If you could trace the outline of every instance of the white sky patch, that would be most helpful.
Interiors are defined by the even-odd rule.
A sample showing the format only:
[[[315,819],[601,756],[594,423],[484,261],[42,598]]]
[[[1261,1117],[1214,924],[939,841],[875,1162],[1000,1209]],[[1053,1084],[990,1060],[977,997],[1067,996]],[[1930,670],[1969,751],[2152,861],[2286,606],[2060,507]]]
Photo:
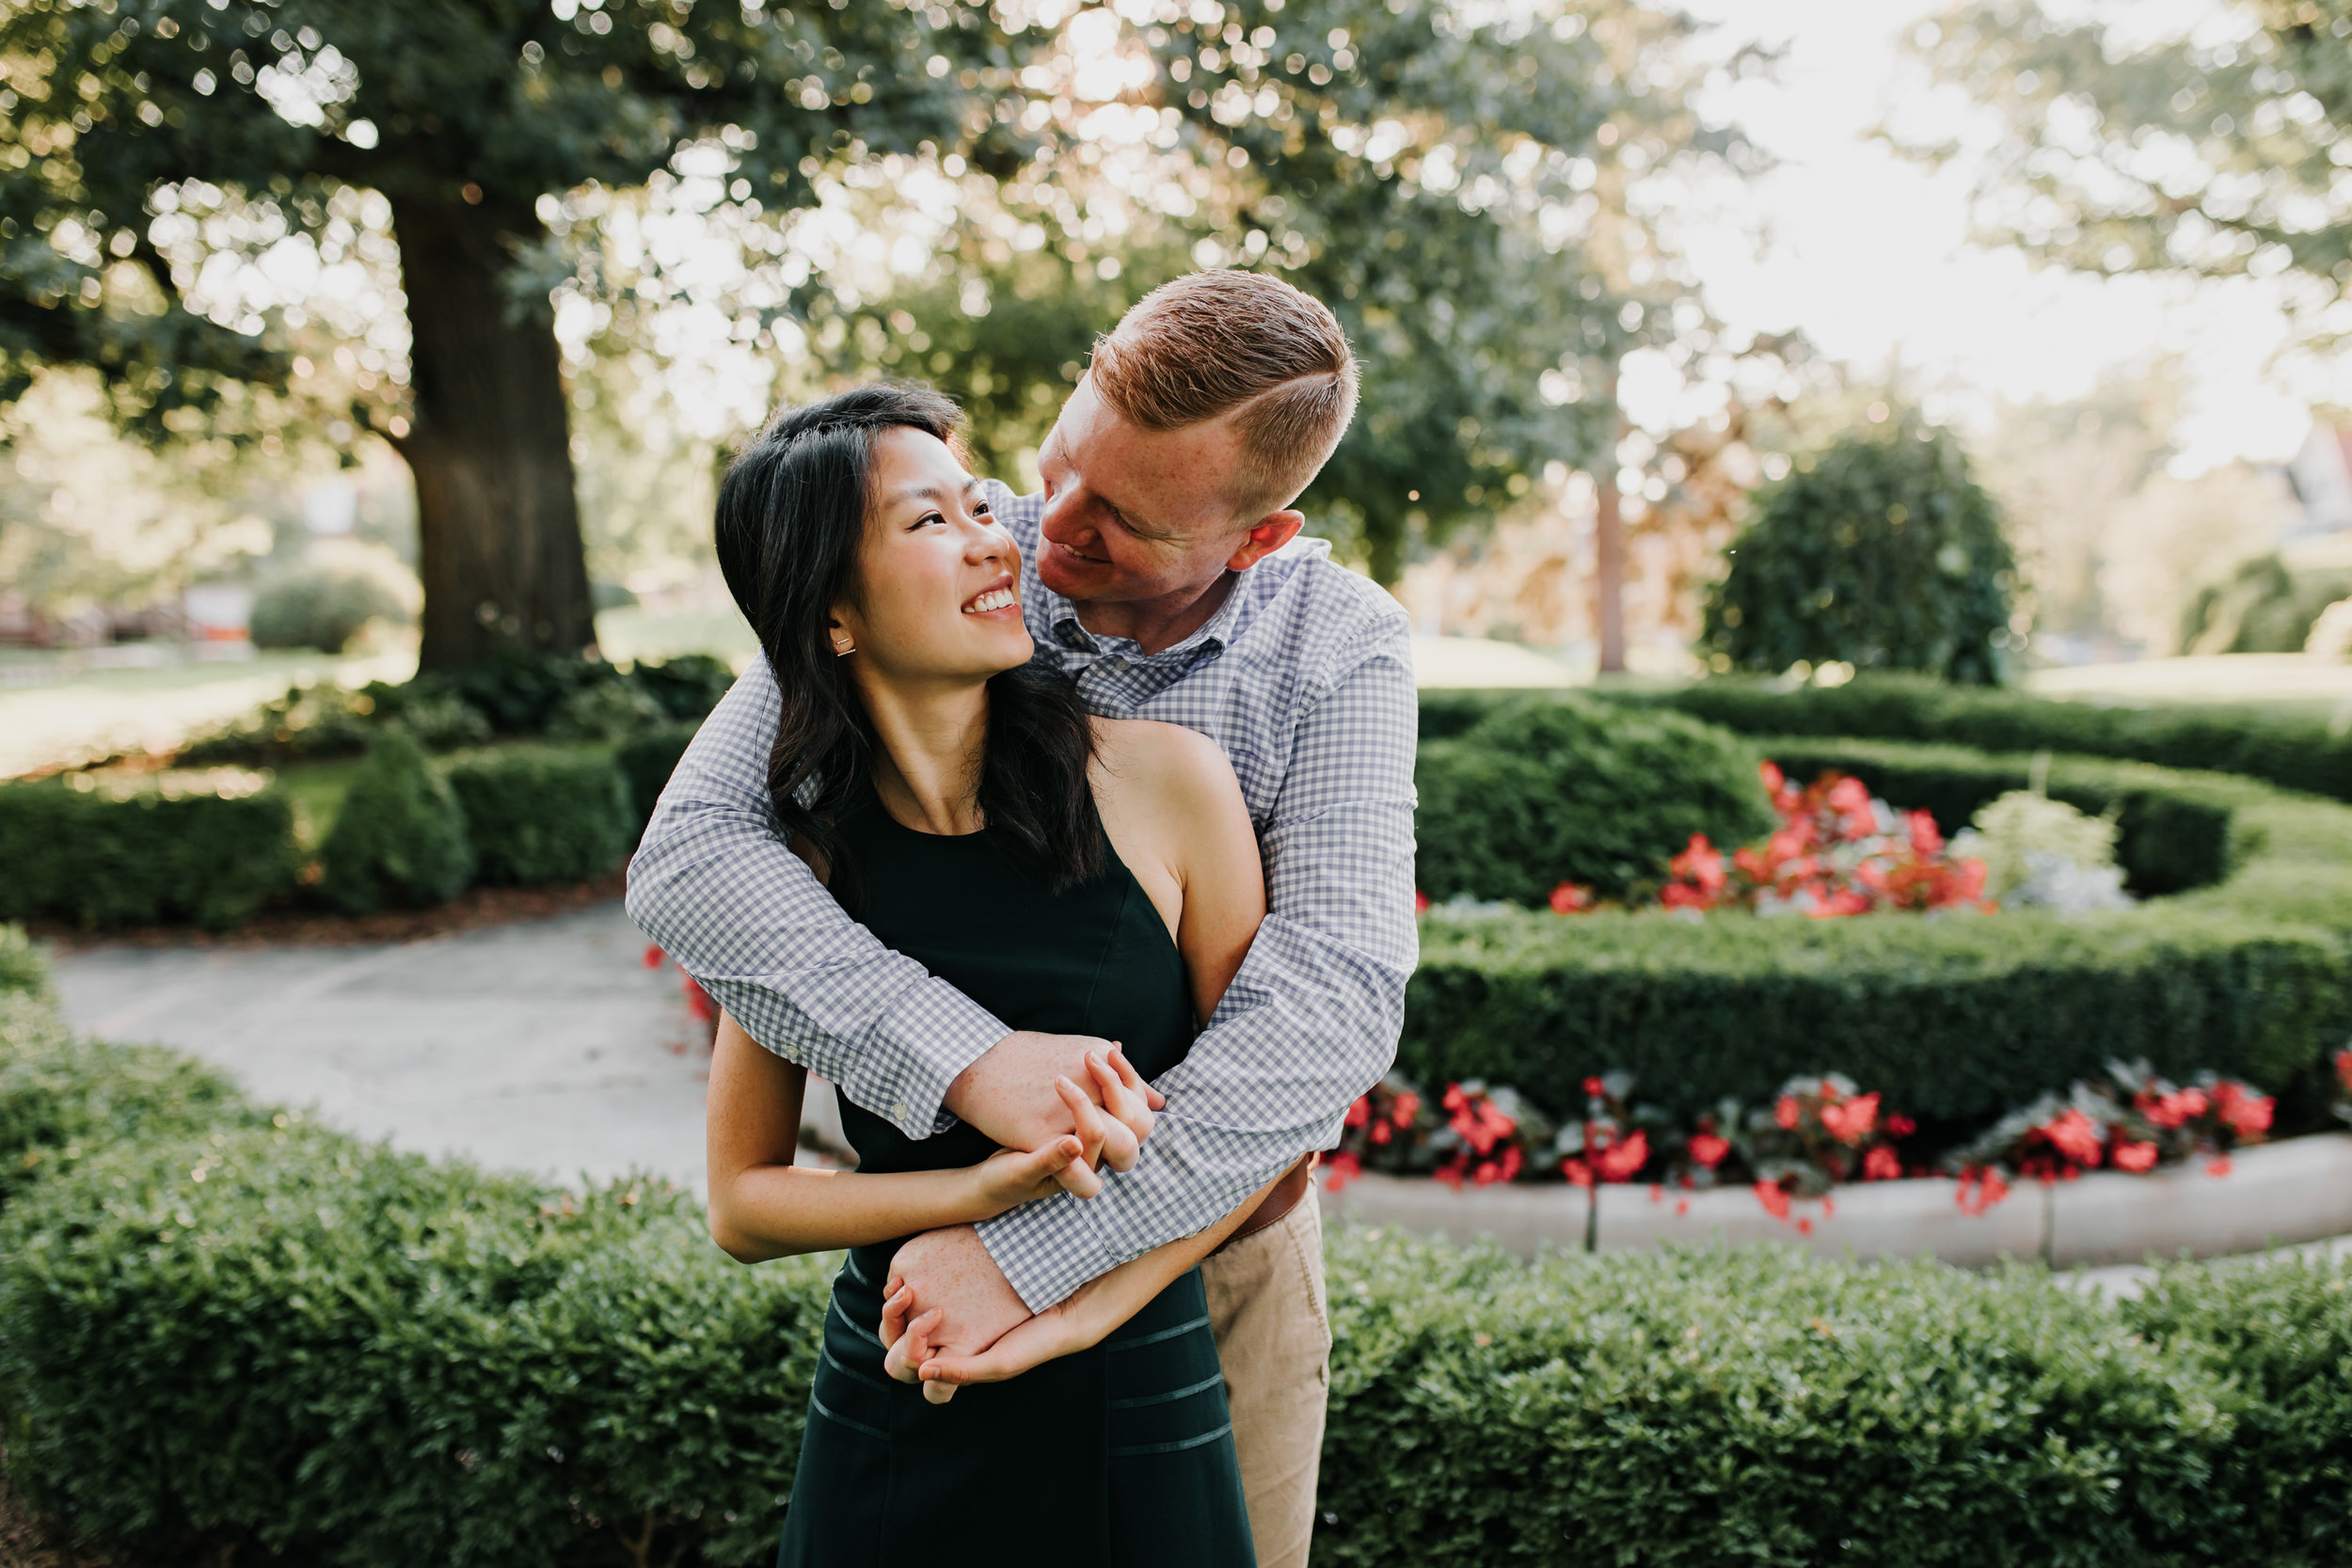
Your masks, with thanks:
[[[1764,332],[1800,326],[1820,350],[1870,374],[1897,365],[1939,416],[1979,425],[1995,400],[2079,395],[2108,367],[2177,352],[2190,381],[2177,470],[2194,472],[2232,459],[2281,460],[2303,440],[2312,401],[2352,402],[2352,381],[2340,367],[2272,364],[2288,332],[2273,289],[2255,280],[2200,285],[2152,277],[2108,280],[2034,266],[2017,250],[1986,250],[1969,244],[1967,198],[1972,173],[1963,161],[1931,171],[1868,140],[1882,117],[1915,137],[1965,136],[1974,112],[1955,93],[1934,92],[1898,39],[1944,8],[1934,0],[1804,0],[1760,8],[1750,0],[1686,0],[1692,13],[1717,25],[1713,50],[1751,40],[1787,47],[1775,79],[1734,83],[1707,95],[1709,117],[1738,123],[1780,166],[1685,218],[1679,238],[1715,311],[1730,324]],[[2218,40],[2243,31],[2244,23],[2215,0],[2110,0],[2094,8],[2101,18],[2128,17],[2135,38],[2157,38],[2191,26]]]

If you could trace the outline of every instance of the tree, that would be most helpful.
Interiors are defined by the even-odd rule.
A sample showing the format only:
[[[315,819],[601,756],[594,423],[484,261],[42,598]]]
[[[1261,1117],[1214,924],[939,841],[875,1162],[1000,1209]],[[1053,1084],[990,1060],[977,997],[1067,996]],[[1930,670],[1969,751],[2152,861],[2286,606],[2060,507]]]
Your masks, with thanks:
[[[2029,0],[1989,0],[1924,26],[1916,40],[1939,79],[1958,85],[1988,109],[2006,134],[1988,157],[1979,189],[1987,236],[2067,265],[2105,274],[2156,271],[2209,277],[2289,275],[2291,302],[2312,312],[2335,302],[2352,281],[2352,197],[2342,161],[2352,142],[2352,0],[2243,0],[2192,36],[2145,40],[2097,21],[2059,22]],[[1948,157],[1951,147],[1912,146],[1923,157]]]
[[[1574,9],[1552,1],[1485,14],[1421,0],[1246,0],[1239,4],[1160,8],[1154,20],[1097,41],[1126,75],[1089,87],[1071,54],[1041,61],[1030,109],[1006,116],[1041,128],[1037,156],[1001,182],[973,182],[933,270],[856,312],[866,325],[845,335],[844,360],[936,377],[973,407],[981,448],[1009,457],[1034,447],[1096,334],[1151,285],[1193,266],[1232,264],[1276,272],[1331,306],[1363,366],[1362,411],[1302,504],[1318,529],[1392,583],[1411,544],[1486,521],[1553,459],[1614,468],[1607,367],[1632,346],[1671,340],[1694,299],[1650,225],[1627,215],[1626,184],[1684,158],[1722,166],[1743,154],[1743,143],[1700,123],[1687,103],[1700,71],[1682,56],[1691,25],[1677,16],[1622,2]]]
[[[1971,476],[1965,453],[1949,435],[1903,413],[1877,430],[1849,436],[1798,463],[1790,475],[1758,494],[1754,520],[1733,546],[1731,569],[1707,606],[1705,636],[1717,667],[1778,673],[1799,663],[1845,662],[1862,670],[1913,670],[1969,684],[1998,685],[2005,651],[2015,637],[2010,621],[2016,569],[1993,499]]]
[[[121,417],[153,430],[184,430],[251,385],[299,392],[307,318],[236,290],[238,258],[299,269],[344,253],[372,220],[358,193],[373,193],[397,249],[407,343],[355,377],[347,417],[382,434],[405,458],[417,483],[426,667],[451,667],[507,646],[575,650],[593,641],[562,371],[547,291],[575,266],[548,225],[576,186],[631,187],[693,155],[718,168],[727,204],[754,218],[805,203],[821,170],[871,154],[961,139],[970,97],[1006,59],[1006,41],[981,8],[960,4],[698,7],[682,0],[437,0],[428,7],[316,0],[0,0],[0,397],[21,393],[36,366],[84,365],[101,372]]]

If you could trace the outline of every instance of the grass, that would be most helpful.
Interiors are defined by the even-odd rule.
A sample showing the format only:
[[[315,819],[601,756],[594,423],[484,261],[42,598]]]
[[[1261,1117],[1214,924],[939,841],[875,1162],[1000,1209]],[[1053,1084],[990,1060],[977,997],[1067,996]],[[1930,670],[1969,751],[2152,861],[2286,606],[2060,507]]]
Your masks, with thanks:
[[[296,840],[305,855],[316,855],[330,831],[362,759],[349,758],[301,764],[277,770],[271,787],[289,799],[294,813]]]

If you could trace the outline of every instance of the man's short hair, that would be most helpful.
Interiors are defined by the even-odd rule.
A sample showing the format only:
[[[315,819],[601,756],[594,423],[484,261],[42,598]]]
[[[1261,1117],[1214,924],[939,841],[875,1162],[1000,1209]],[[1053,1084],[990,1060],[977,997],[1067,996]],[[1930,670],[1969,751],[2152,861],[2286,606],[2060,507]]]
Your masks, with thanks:
[[[1250,521],[1287,505],[1312,481],[1343,436],[1357,403],[1358,370],[1345,336],[1328,309],[1312,297],[1274,277],[1225,268],[1194,274],[1166,283],[1139,300],[1094,348],[1089,372],[1095,388],[1120,416],[1150,431],[1172,430],[1232,415],[1243,456],[1228,485],[1238,515]]]

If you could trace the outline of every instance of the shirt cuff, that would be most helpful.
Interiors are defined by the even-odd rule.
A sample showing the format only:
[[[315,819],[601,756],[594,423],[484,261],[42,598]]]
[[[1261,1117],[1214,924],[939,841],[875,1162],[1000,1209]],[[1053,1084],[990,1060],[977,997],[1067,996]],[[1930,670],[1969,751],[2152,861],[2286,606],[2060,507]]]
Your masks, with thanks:
[[[933,975],[911,990],[876,1025],[869,1044],[879,1057],[903,1064],[895,1086],[897,1097],[890,1105],[867,1106],[913,1140],[932,1136],[956,1124],[956,1118],[943,1108],[942,1100],[956,1077],[1012,1030],[949,983]]]
[[[1126,1261],[1107,1248],[1094,1210],[1110,1195],[1106,1193],[1086,1201],[1065,1193],[1029,1203],[976,1227],[977,1235],[1006,1280],[1032,1314],[1041,1312],[1068,1298],[1082,1285]],[[1120,1176],[1104,1168],[1106,1187]]]

